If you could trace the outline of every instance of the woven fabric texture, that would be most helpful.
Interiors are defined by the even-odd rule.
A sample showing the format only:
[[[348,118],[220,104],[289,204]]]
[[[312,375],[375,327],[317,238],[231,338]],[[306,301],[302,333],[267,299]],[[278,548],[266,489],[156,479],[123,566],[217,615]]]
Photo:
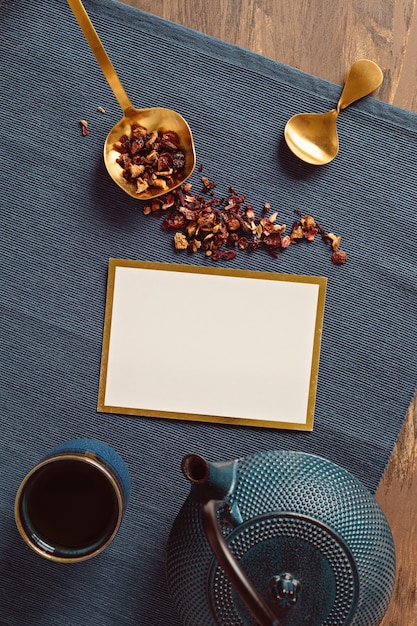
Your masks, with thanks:
[[[384,471],[415,390],[417,348],[416,315],[417,266],[415,260],[417,225],[411,211],[417,204],[416,163],[417,117],[370,97],[342,111],[338,123],[341,150],[334,161],[321,169],[303,164],[288,151],[282,136],[287,118],[300,111],[325,111],[334,107],[342,88],[268,59],[109,0],[86,0],[86,8],[135,107],[162,106],[178,110],[188,121],[195,137],[197,157],[205,175],[217,182],[216,196],[226,195],[231,184],[259,213],[266,201],[279,213],[278,222],[290,225],[298,212],[312,214],[327,230],[340,234],[349,262],[339,268],[331,263],[329,249],[322,241],[292,246],[275,258],[263,251],[241,252],[227,267],[326,276],[328,280],[314,430],[306,433],[96,413],[108,261],[109,257],[205,265],[214,263],[203,255],[176,252],[158,217],[145,216],[139,203],[118,189],[105,172],[101,153],[107,132],[122,114],[65,0],[0,1],[0,181],[1,232],[0,313],[1,317],[0,476],[0,622],[2,626],[178,626],[164,578],[165,548],[170,526],[189,489],[178,468],[183,454],[193,451],[219,461],[266,449],[293,449],[319,454],[348,469],[374,492]],[[57,443],[75,437],[93,437],[109,443],[123,456],[131,471],[132,495],[122,526],[112,545],[96,559],[73,566],[48,563],[31,552],[20,539],[13,518],[13,501],[19,483],[31,466]],[[218,318],[197,337],[184,337],[184,349],[189,351],[190,368],[198,368],[207,350],[217,351],[221,362],[223,342],[266,341],[274,320],[265,309],[263,319],[248,319],[248,337],[235,337],[229,313],[218,302]],[[254,368],[270,368],[286,354],[271,354],[267,362],[247,364],[247,377],[236,392],[244,394]],[[258,390],[275,396],[278,405],[286,391],[278,387]],[[166,323],[175,329],[175,315],[167,306]],[[89,136],[82,136],[79,119],[89,121]],[[190,182],[199,191],[201,174],[196,170]],[[216,392],[207,379],[207,394]]]

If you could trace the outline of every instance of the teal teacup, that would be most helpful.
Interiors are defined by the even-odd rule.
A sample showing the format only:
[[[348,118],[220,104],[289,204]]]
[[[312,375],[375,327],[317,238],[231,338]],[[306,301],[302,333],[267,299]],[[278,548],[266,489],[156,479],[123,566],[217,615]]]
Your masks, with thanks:
[[[104,550],[114,538],[120,526],[130,493],[130,480],[127,466],[117,452],[108,445],[94,439],[72,439],[55,447],[27,474],[20,485],[15,498],[15,518],[18,530],[25,541],[36,553],[50,560],[60,562],[78,562],[91,558]]]

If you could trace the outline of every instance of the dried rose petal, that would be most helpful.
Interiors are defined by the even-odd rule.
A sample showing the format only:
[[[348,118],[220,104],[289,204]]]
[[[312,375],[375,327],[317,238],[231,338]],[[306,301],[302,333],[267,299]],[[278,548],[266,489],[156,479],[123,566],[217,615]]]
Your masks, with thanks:
[[[162,229],[180,229],[184,227],[186,223],[185,217],[179,213],[174,214],[168,214],[162,223]]]
[[[315,236],[317,233],[317,229],[313,228],[311,228],[306,231],[305,230],[304,236],[307,241],[314,241]]]
[[[161,206],[162,209],[165,210],[173,206],[175,201],[175,198],[173,194],[166,194],[168,195],[164,196],[164,201],[162,205]]]
[[[237,256],[237,252],[234,250],[224,250],[222,254],[222,258],[225,260],[229,260],[233,259]]]
[[[286,248],[291,244],[291,240],[289,236],[287,235],[283,237],[282,236],[281,242],[281,246],[282,248]]]
[[[282,241],[280,233],[275,232],[270,234],[263,240],[266,245],[272,248],[277,248],[281,246]]]
[[[178,136],[175,132],[171,131],[165,131],[161,136],[161,143],[170,143],[177,147],[178,147],[180,142]]]

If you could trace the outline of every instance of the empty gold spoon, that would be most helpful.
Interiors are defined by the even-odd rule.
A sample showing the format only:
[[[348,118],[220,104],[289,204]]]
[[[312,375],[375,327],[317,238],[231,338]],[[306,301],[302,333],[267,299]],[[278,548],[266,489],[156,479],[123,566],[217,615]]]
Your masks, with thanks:
[[[190,128],[184,118],[175,111],[160,107],[141,109],[135,109],[125,91],[85,9],[81,0],[67,0],[72,11],[90,47],[124,114],[122,119],[111,129],[105,141],[104,148],[104,159],[106,167],[112,179],[129,195],[140,200],[146,200],[157,197],[179,186],[188,179],[194,169],[196,160],[194,144]],[[130,137],[132,126],[138,124],[144,126],[149,134],[155,131],[162,133],[173,132],[179,137],[179,147],[185,156],[185,162],[179,171],[173,173],[167,189],[150,186],[144,191],[137,193],[138,187],[123,176],[123,169],[115,160],[120,157],[120,152],[113,147],[124,134]]]
[[[319,114],[311,113],[304,113],[298,114],[289,119],[285,127],[284,134],[287,145],[294,154],[305,162],[315,165],[323,165],[328,163],[336,157],[339,149],[339,144],[336,123],[340,111],[344,109],[354,102],[371,93],[381,85],[383,78],[383,73],[377,64],[372,61],[364,59],[353,64],[349,72],[337,106],[329,112]]]

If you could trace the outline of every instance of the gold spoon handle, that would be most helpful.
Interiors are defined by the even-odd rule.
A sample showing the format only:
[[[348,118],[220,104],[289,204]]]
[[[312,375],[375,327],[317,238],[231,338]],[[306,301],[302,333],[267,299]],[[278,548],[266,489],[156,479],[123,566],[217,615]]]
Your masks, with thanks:
[[[112,64],[82,3],[81,0],[67,0],[70,7],[90,47],[102,71],[114,94],[124,114],[129,110],[134,108],[125,90],[120,81]]]
[[[372,61],[366,59],[362,59],[353,64],[347,76],[343,90],[337,106],[337,111],[344,109],[354,102],[371,93],[381,85],[383,78],[383,73],[377,64]]]

